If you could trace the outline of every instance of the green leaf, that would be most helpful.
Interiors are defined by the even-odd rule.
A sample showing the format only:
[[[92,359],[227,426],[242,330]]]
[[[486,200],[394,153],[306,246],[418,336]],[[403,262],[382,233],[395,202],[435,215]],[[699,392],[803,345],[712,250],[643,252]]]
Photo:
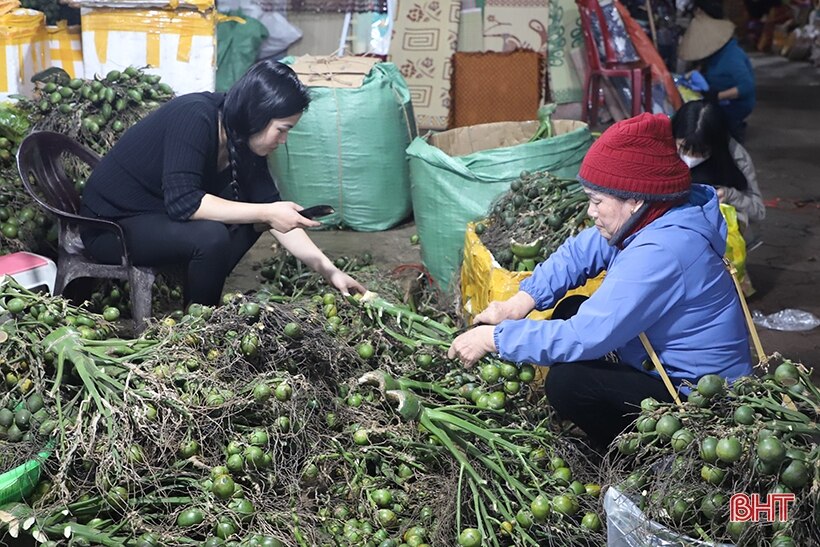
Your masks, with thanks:
[[[21,112],[14,106],[8,103],[4,103],[0,105],[0,135],[16,142],[21,141],[29,131],[29,123],[25,114]]]

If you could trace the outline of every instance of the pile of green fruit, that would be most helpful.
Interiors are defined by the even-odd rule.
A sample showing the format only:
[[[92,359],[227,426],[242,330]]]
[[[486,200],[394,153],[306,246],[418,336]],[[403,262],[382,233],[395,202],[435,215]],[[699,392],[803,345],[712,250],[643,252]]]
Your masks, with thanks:
[[[42,12],[46,16],[46,25],[56,25],[60,18],[60,3],[56,0],[21,0],[20,3],[21,7]]]
[[[750,545],[776,545],[780,547],[820,544],[820,431],[817,423],[820,413],[820,391],[811,381],[809,370],[784,359],[772,372],[761,378],[743,377],[729,387],[721,377],[710,375],[702,377],[681,407],[659,403],[653,399],[644,400],[633,431],[621,435],[616,441],[610,480],[621,491],[638,501],[648,518],[660,522],[676,533],[706,541]],[[731,521],[729,517],[729,499],[736,493],[759,496],[765,501],[768,494],[795,494],[795,502],[788,507],[788,520],[771,522]]]
[[[15,154],[18,146],[30,129],[26,111],[10,103],[0,105],[0,255],[23,250],[41,252],[56,241],[56,233],[49,219],[33,201],[23,187],[17,170]]]
[[[17,169],[15,157],[17,148],[30,131],[49,130],[64,134],[103,155],[112,147],[124,130],[173,97],[172,88],[161,82],[159,76],[147,74],[135,67],[129,67],[122,71],[111,71],[105,77],[88,80],[72,78],[63,70],[52,68],[36,76],[37,86],[36,98],[20,100],[17,104],[0,104],[0,254],[21,251],[30,251],[53,256],[57,239],[56,227],[53,222],[32,199],[23,187]],[[89,173],[83,164],[66,161],[65,171],[75,182],[77,189],[81,192]]]
[[[173,91],[169,85],[162,83],[160,76],[145,73],[136,67],[127,67],[123,71],[112,70],[105,77],[88,80],[77,78],[71,79],[64,73],[56,73],[45,82],[40,82],[37,99],[29,102],[28,106],[31,111],[34,129],[56,131],[67,135],[102,154],[110,149],[123,131],[156,108],[173,97]]]
[[[501,266],[514,271],[530,271],[552,253],[569,237],[576,234],[588,224],[586,209],[587,200],[580,186],[575,180],[559,179],[546,172],[530,173],[524,170],[519,179],[511,182],[510,191],[498,198],[491,207],[487,219],[476,224],[475,232]]]

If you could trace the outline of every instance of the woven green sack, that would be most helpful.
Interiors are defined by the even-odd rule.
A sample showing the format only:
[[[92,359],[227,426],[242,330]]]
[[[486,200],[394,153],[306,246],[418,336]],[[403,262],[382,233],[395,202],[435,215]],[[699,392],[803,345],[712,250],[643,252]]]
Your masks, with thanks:
[[[398,69],[391,63],[379,63],[374,65],[360,87],[311,87],[311,104],[298,123],[289,133],[287,145],[279,147],[269,158],[269,166],[283,198],[306,207],[323,204],[332,206],[337,213],[320,220],[327,225],[344,227],[360,231],[378,231],[390,228],[408,217],[411,211],[409,176],[405,150],[416,134],[416,130],[409,91]]]
[[[508,190],[511,182],[519,177],[522,171],[549,171],[558,177],[576,177],[582,160],[592,141],[587,125],[579,121],[553,120],[552,138],[528,142],[539,126],[538,122],[502,122],[459,128],[433,135],[426,139],[416,138],[408,148],[413,210],[420,240],[423,263],[442,288],[450,286],[461,263],[467,223],[485,217],[493,200]]]

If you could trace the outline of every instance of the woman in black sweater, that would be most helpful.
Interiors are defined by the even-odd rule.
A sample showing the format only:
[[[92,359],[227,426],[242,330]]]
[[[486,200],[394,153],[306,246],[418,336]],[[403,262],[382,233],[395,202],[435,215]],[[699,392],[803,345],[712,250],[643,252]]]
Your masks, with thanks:
[[[282,200],[268,170],[266,157],[287,139],[288,132],[298,121],[310,102],[309,92],[287,65],[268,60],[257,63],[225,94],[193,93],[175,98],[130,128],[95,168],[83,192],[82,215],[113,220],[122,226],[133,263],[143,266],[186,265],[185,303],[218,304],[226,277],[260,235],[253,224],[265,224],[283,247],[318,273],[342,293],[364,292],[364,287],[334,265],[311,240],[303,229],[321,225],[299,214],[303,206]],[[85,230],[81,234],[85,247],[96,260],[106,263],[120,263],[121,247],[118,238],[111,232]]]

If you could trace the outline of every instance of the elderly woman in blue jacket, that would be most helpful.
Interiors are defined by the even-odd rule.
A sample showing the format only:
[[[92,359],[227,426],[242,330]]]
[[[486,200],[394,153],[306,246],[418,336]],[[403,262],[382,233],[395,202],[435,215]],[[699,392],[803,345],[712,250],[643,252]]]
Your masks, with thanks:
[[[589,214],[596,224],[570,239],[534,271],[511,299],[493,303],[475,319],[478,326],[455,339],[449,354],[470,367],[490,351],[511,362],[550,366],[545,388],[549,402],[561,418],[570,420],[585,431],[594,445],[606,445],[631,422],[642,398],[672,401],[638,336],[644,332],[677,390],[684,396],[690,391],[684,382],[696,382],[705,374],[718,374],[730,381],[751,373],[751,359],[743,312],[731,278],[723,264],[727,229],[720,213],[717,196],[711,186],[691,185],[689,170],[679,157],[668,117],[648,113],[615,124],[594,143],[583,162],[579,178],[589,199]],[[605,271],[606,276],[600,288],[567,319],[525,320],[530,311],[550,309],[570,290]]]

